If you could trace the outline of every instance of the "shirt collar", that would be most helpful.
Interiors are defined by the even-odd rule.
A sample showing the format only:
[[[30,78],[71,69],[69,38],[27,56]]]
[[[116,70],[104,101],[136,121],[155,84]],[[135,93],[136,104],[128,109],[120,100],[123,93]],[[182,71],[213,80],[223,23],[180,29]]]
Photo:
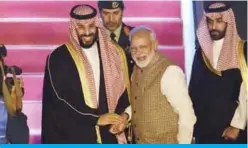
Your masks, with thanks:
[[[116,36],[115,35],[115,39],[118,43],[120,37],[121,31],[123,24],[121,24],[114,32],[114,33]],[[109,36],[111,34],[110,30],[109,32]]]
[[[224,39],[223,37],[222,39],[214,41],[213,44],[215,46],[220,46],[221,47],[223,43]]]

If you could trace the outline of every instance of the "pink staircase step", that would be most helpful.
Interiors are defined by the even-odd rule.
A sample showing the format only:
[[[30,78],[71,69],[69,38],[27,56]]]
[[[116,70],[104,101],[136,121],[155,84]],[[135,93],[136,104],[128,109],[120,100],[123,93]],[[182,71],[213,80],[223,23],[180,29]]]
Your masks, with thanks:
[[[43,80],[43,74],[39,74],[41,75],[24,75],[22,76],[24,81],[24,86],[25,90],[24,99],[22,100],[27,101],[41,101],[42,96]]]
[[[7,13],[0,13],[0,18],[17,17],[67,17],[69,16],[69,12],[72,7],[77,4],[89,4],[97,8],[97,2],[95,1],[80,1],[82,2],[76,1],[67,1],[63,2],[53,1],[38,1],[32,0],[34,1],[16,2],[11,1],[5,2],[0,2],[0,10],[3,12],[9,12]],[[181,14],[180,13],[180,1],[142,1],[142,3],[137,1],[126,1],[125,4],[126,9],[125,12],[124,16],[129,17],[176,17],[180,18]]]
[[[41,142],[41,135],[30,135],[29,142],[31,144],[40,144]]]
[[[40,132],[41,126],[42,108],[42,104],[41,102],[25,103],[24,101],[23,108],[23,113],[28,117],[27,122],[28,120],[28,125],[30,130],[30,134],[33,135],[38,135],[42,132]]]
[[[29,132],[30,134],[29,143],[34,144],[40,143],[41,133],[41,124],[42,110],[42,106],[41,102],[33,102],[25,103],[24,101],[23,110],[24,114],[28,117],[27,119],[28,125],[30,132]]]
[[[13,22],[10,22],[6,23],[0,23],[1,32],[0,37],[0,39],[1,43],[6,44],[12,45],[27,44],[56,44],[56,45],[64,43],[68,41],[68,29],[69,27],[68,22],[45,22],[41,23],[35,22],[28,22],[30,23],[24,22],[18,23]],[[144,24],[150,27],[155,30],[156,33],[160,42],[160,44],[165,45],[182,45],[182,25],[180,21],[177,21],[173,22],[130,22],[129,24],[134,26],[139,25],[144,25]]]
[[[23,72],[27,73],[34,72],[43,72],[45,67],[46,59],[49,53],[53,51],[48,49],[46,50],[24,50],[26,49],[20,50],[10,50],[9,48],[8,52],[8,56],[6,58],[6,64],[11,65],[17,65],[23,69]]]
[[[185,59],[184,50],[162,50],[160,51],[169,57],[169,58],[176,62],[176,64],[178,64],[183,70],[185,69],[184,64],[185,63],[184,60]]]

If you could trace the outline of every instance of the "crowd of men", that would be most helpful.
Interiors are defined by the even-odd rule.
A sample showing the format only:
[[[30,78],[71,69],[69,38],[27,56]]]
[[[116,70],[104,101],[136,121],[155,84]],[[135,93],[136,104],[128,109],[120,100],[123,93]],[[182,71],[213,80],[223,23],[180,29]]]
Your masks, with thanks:
[[[42,128],[41,143],[108,143],[125,144],[129,143],[146,144],[162,143],[166,144],[217,143],[247,143],[247,50],[247,43],[239,37],[232,8],[224,3],[218,2],[213,3],[208,6],[197,29],[197,39],[192,71],[189,87],[187,86],[184,72],[175,62],[158,50],[159,44],[153,29],[144,25],[133,27],[127,25],[122,21],[125,8],[123,1],[98,1],[99,15],[97,9],[89,5],[83,4],[74,6],[70,11],[69,34],[69,43],[63,44],[47,56],[43,86],[42,115]],[[0,99],[1,112],[6,120],[0,120],[0,143],[15,143],[12,136],[6,134],[8,116],[10,117],[5,101]],[[11,128],[24,128],[19,126],[20,122],[14,122]],[[19,113],[10,118],[17,118],[24,115]],[[27,140],[20,140],[16,143],[27,143]],[[26,125],[26,116],[21,123]],[[26,139],[30,136],[24,131]],[[9,97],[16,98],[15,94]],[[25,137],[19,133],[19,137]],[[10,94],[17,91],[12,90]]]

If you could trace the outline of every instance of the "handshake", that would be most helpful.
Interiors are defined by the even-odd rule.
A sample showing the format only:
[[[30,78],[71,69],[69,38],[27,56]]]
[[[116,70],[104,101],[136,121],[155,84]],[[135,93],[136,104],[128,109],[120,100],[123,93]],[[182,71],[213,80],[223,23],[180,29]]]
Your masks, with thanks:
[[[129,117],[127,113],[124,113],[120,115],[113,113],[108,113],[101,115],[99,119],[98,120],[97,125],[102,126],[111,125],[110,129],[110,133],[115,134],[119,134],[123,132],[127,126],[128,122],[128,119]]]

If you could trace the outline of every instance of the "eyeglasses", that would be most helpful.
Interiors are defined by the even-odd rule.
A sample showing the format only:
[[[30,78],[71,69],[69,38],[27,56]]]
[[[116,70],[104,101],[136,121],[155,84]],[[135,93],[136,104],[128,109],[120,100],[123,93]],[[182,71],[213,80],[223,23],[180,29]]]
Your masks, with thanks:
[[[146,54],[149,53],[149,49],[148,46],[141,46],[137,48],[135,48],[137,47],[133,48],[131,46],[130,51],[133,55],[134,54],[138,53],[138,52]]]

